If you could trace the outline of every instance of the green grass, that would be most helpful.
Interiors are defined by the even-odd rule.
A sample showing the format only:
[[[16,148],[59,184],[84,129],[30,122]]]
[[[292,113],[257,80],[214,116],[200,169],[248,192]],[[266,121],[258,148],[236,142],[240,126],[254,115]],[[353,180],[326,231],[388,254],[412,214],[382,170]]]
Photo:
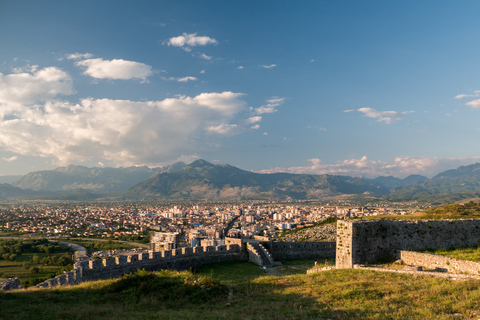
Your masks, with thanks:
[[[38,273],[31,273],[31,270],[23,267],[23,262],[28,261],[32,259],[34,255],[38,255],[40,259],[50,256],[61,256],[63,253],[46,254],[42,253],[23,253],[17,255],[14,261],[0,260],[0,277],[7,278],[15,277],[19,277],[21,284],[24,284],[27,279],[36,278],[47,279],[52,277],[52,275],[59,273],[64,268],[61,266],[49,266],[38,264],[30,265],[33,267],[38,267],[40,272]]]
[[[280,276],[267,275],[257,266],[244,262],[232,262],[208,265],[197,269],[195,274],[188,272],[166,272],[150,273],[142,272],[138,275],[119,279],[84,283],[78,286],[50,290],[42,289],[0,293],[0,319],[52,319],[234,319],[279,319],[432,319],[478,319],[480,312],[480,281],[452,281],[444,279],[385,273],[362,270],[334,270],[307,275],[303,274]],[[311,260],[285,262],[284,266],[311,266]]]
[[[230,261],[226,262],[217,263],[206,265],[200,267],[195,270],[195,274],[202,276],[209,276],[228,285],[236,285],[257,278],[266,274],[262,267],[252,263],[246,263],[242,261]]]
[[[82,246],[85,247],[90,254],[97,251],[101,251],[114,250],[124,249],[128,250],[136,248],[139,248],[136,246],[113,241],[100,241],[80,240],[70,239],[66,242],[74,243]]]
[[[480,247],[477,246],[475,247],[458,248],[452,249],[443,249],[429,250],[425,250],[421,251],[421,252],[445,256],[461,260],[478,261],[480,261]]]

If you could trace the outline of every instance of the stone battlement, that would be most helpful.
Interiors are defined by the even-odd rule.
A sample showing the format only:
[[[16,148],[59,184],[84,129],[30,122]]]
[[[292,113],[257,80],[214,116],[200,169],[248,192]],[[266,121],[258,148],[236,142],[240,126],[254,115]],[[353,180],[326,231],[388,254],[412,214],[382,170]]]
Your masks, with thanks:
[[[71,285],[80,283],[84,281],[88,281],[121,277],[125,274],[135,272],[139,269],[145,269],[151,271],[166,269],[185,270],[210,263],[233,260],[243,260],[244,258],[241,254],[241,247],[235,244],[218,246],[186,248],[181,248],[159,252],[150,251],[147,253],[143,253],[99,259],[86,260],[75,263],[73,270],[45,281],[37,285],[37,287],[52,287],[64,285]]]

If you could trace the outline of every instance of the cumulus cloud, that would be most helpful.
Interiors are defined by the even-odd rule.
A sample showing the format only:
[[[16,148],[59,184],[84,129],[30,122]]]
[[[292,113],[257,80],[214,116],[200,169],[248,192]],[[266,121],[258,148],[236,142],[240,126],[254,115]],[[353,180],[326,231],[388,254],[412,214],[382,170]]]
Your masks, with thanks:
[[[218,44],[218,41],[216,39],[205,36],[197,36],[197,33],[190,34],[184,33],[181,36],[173,37],[166,41],[167,45],[170,46],[180,47],[187,51],[191,51],[190,47],[199,46],[204,46],[210,44]]]
[[[236,68],[240,70],[243,69],[245,68],[242,66],[239,66]]]
[[[98,79],[105,79],[120,80],[139,79],[145,81],[147,80],[145,79],[153,74],[151,66],[139,62],[123,60],[123,59],[104,60],[100,58],[90,59],[76,61],[75,65],[86,69],[83,74]]]
[[[261,116],[255,116],[251,117],[247,119],[247,123],[252,124],[258,122],[259,122],[263,119],[262,118]]]
[[[49,100],[59,95],[69,95],[74,93],[71,77],[64,71],[55,67],[49,67],[38,70],[36,65],[28,68],[31,72],[22,72],[6,75],[0,74],[0,104],[3,108],[0,108],[0,116],[3,116],[7,109],[19,104],[30,104]]]
[[[73,93],[70,76],[59,69],[52,67],[33,72],[0,76],[0,140],[0,147],[4,150],[23,155],[46,157],[55,159],[56,164],[65,164],[92,159],[99,161],[110,161],[118,165],[155,164],[170,160],[182,154],[193,154],[207,146],[203,143],[205,135],[230,135],[241,132],[244,128],[241,112],[247,110],[247,104],[242,98],[243,94],[226,91],[219,93],[203,93],[196,96],[182,96],[156,101],[140,101],[101,99],[84,99],[76,103],[58,100],[59,95]]]
[[[273,168],[260,171],[262,173],[287,172],[301,174],[331,174],[355,176],[364,176],[372,178],[379,176],[393,176],[403,178],[413,174],[419,174],[431,177],[443,171],[464,165],[468,165],[480,161],[480,157],[452,158],[424,157],[418,157],[400,156],[395,158],[393,162],[369,160],[366,156],[359,159],[349,159],[338,162],[334,164],[322,164],[321,159],[315,158],[307,160],[312,163],[310,166],[306,166],[283,168]]]
[[[274,98],[267,100],[267,104],[257,108],[255,108],[255,112],[258,114],[270,113],[274,113],[277,111],[276,107],[282,104],[285,100],[285,98],[272,97]]]
[[[361,108],[356,110],[364,114],[364,116],[376,119],[379,122],[383,122],[386,124],[391,124],[392,122],[402,120],[403,116],[409,113],[413,113],[413,111],[400,112],[394,111],[379,111],[372,108]]]
[[[266,69],[270,69],[275,67],[278,65],[274,64],[269,64],[271,65],[262,65],[261,67]]]
[[[466,104],[466,105],[471,107],[474,108],[480,108],[480,99],[476,100],[474,100],[467,103]]]

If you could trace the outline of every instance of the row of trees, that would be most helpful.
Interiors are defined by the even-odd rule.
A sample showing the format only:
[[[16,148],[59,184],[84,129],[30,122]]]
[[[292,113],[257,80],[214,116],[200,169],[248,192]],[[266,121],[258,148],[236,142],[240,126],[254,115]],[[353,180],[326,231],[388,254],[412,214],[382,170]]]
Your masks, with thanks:
[[[8,240],[0,240],[0,255],[3,259],[3,254],[15,254],[28,253],[35,252],[48,254],[52,253],[70,251],[72,250],[69,247],[62,245],[58,242],[51,242],[46,239],[38,239],[22,240],[10,239]]]

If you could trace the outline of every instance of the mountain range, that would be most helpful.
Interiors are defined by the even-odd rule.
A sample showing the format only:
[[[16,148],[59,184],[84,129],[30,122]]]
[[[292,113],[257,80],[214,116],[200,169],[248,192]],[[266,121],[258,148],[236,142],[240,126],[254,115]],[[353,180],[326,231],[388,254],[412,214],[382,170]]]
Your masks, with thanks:
[[[142,167],[115,168],[99,167],[90,168],[76,165],[49,170],[28,173],[9,184],[0,184],[0,198],[85,200],[99,199],[110,200],[206,200],[241,200],[252,199],[291,200],[321,200],[344,195],[358,195],[393,201],[416,201],[443,198],[463,198],[480,194],[480,163],[445,171],[430,179],[420,175],[414,175],[401,179],[390,176],[371,179],[329,174],[317,175],[282,173],[262,174],[244,170],[226,164],[216,165],[203,160],[197,160],[187,165],[181,162],[169,166],[156,168]]]

